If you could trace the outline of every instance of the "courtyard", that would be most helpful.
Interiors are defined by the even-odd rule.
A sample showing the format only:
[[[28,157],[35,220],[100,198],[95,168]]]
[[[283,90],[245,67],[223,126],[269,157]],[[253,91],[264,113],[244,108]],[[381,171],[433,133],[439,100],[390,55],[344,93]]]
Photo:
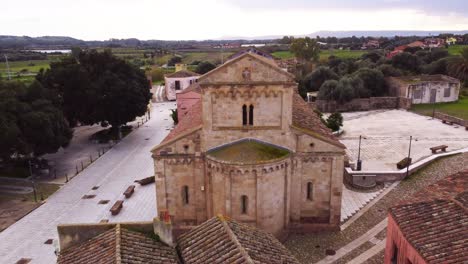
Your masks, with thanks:
[[[408,156],[410,136],[414,137],[411,144],[411,156],[413,163],[431,155],[431,147],[442,145],[448,145],[447,151],[457,150],[468,147],[468,131],[463,127],[452,125],[443,124],[440,120],[406,111],[402,110],[375,110],[377,111],[343,113],[344,124],[343,126],[344,132],[339,138],[342,143],[346,145],[348,155],[352,161],[356,162],[359,150],[359,136],[362,136],[360,156],[362,161],[362,170],[385,171],[397,170],[396,163]]]

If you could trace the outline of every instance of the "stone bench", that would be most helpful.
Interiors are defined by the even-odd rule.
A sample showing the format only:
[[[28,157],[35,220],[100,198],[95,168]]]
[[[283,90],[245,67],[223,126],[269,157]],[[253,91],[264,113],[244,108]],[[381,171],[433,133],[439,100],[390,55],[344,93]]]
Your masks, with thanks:
[[[437,153],[438,150],[441,150],[442,152],[446,152],[446,149],[449,147],[446,145],[439,145],[441,146],[431,147],[430,150],[431,150],[433,154]]]
[[[155,182],[155,176],[152,176],[138,180],[135,180],[135,182],[139,183],[141,185],[145,185]]]
[[[123,194],[124,194],[126,198],[130,198],[134,192],[135,187],[134,185],[130,185],[125,191]]]
[[[443,119],[442,122],[442,123],[450,125],[453,125],[453,122],[452,121]]]
[[[112,214],[113,215],[117,215],[123,207],[123,202],[125,201],[121,200],[117,200],[119,201],[116,201],[110,210],[110,211]]]

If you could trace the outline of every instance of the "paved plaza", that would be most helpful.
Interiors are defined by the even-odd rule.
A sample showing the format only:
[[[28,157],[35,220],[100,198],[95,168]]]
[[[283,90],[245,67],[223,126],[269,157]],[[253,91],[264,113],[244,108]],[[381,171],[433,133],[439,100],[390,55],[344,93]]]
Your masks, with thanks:
[[[431,155],[430,147],[442,145],[448,145],[447,151],[457,150],[468,147],[468,131],[463,127],[446,125],[439,120],[402,110],[379,110],[377,111],[343,113],[344,123],[343,128],[345,132],[340,136],[340,141],[346,145],[348,154],[352,161],[356,161],[358,156],[359,135],[363,136],[361,147],[361,159],[363,162],[363,170],[384,171],[396,170],[396,163],[404,158],[408,155],[409,143],[410,136],[413,136],[411,155],[413,162],[415,162]]]
[[[169,131],[172,126],[172,121],[169,116],[170,110],[175,108],[175,103],[158,103],[153,106],[150,120],[141,127],[133,132],[54,194],[40,207],[0,233],[0,263],[15,263],[22,258],[32,259],[31,263],[55,263],[54,245],[43,243],[49,239],[57,239],[56,225],[74,223],[96,223],[106,219],[110,222],[125,221],[149,221],[156,216],[156,201],[154,184],[142,186],[137,185],[134,195],[130,198],[125,200],[122,211],[116,217],[110,214],[109,209],[116,200],[125,199],[122,194],[129,185],[134,184],[134,180],[152,176],[154,172],[150,149],[159,143]],[[97,195],[91,199],[82,199],[84,195]],[[109,204],[97,204],[102,200],[109,200]]]

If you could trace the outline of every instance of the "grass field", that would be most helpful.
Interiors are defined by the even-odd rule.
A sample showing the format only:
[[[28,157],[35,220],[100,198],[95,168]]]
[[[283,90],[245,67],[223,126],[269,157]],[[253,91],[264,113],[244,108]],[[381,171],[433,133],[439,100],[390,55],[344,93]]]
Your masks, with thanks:
[[[460,55],[461,50],[464,48],[468,48],[468,45],[453,45],[448,47],[448,51],[450,55]]]
[[[352,50],[324,50],[320,52],[320,58],[318,59],[323,60],[328,59],[328,57],[332,55],[341,58],[358,58],[360,57],[368,51]],[[271,54],[274,56],[281,59],[287,59],[292,58],[295,56],[289,51],[278,51]]]
[[[224,53],[218,52],[186,52],[186,53],[179,54],[182,55],[182,62],[186,64],[190,64],[195,61],[208,61],[212,63],[221,62],[222,60],[226,61],[227,58],[233,54],[234,53],[228,52],[222,52]]]
[[[435,109],[436,111],[461,118],[467,120],[468,120],[468,98],[463,99],[458,100],[460,101],[449,103],[442,103],[436,104]],[[418,104],[412,106],[411,111],[413,111],[425,115],[432,116],[433,108],[433,104]]]
[[[29,72],[36,73],[42,68],[46,69],[49,68],[50,62],[50,60],[32,60],[30,61],[17,61],[9,62],[10,70],[13,74],[19,72],[24,69],[28,70]],[[1,72],[5,74],[7,70],[6,64],[1,62],[0,67],[0,72]]]

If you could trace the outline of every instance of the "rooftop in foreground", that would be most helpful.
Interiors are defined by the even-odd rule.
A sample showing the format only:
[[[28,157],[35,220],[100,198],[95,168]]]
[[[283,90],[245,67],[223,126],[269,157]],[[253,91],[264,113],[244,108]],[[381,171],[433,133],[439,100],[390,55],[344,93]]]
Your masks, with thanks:
[[[281,159],[287,157],[290,152],[286,149],[270,144],[266,143],[253,139],[245,139],[218,147],[207,152],[208,156],[220,161],[231,163],[240,164],[248,164],[263,163]]]

